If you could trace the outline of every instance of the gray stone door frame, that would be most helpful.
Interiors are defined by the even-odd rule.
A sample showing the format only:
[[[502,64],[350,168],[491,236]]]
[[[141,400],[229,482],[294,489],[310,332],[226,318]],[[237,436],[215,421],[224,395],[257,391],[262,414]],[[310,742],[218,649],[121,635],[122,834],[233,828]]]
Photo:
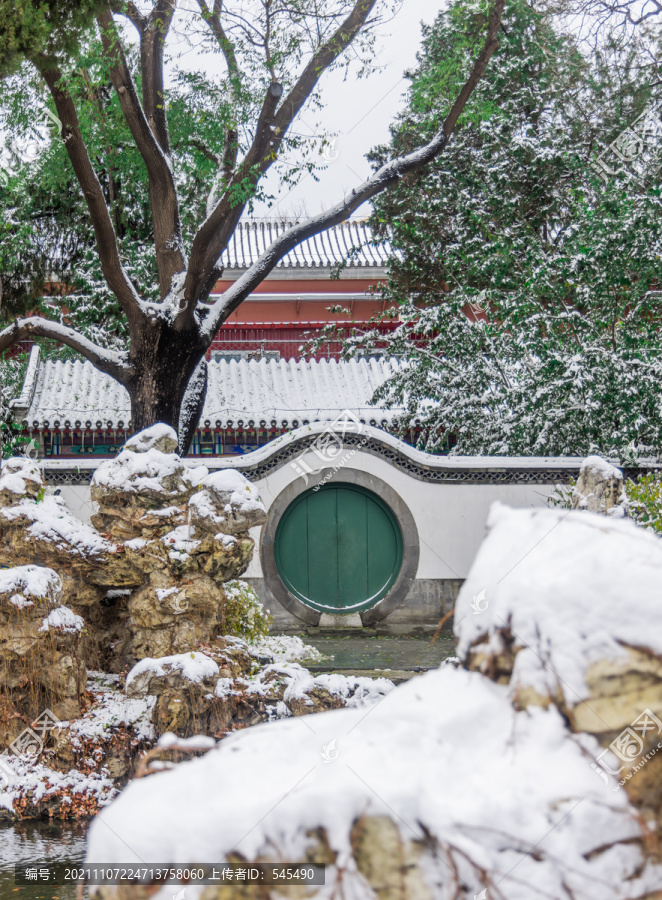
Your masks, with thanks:
[[[403,545],[403,558],[401,568],[396,580],[388,594],[373,607],[360,613],[362,624],[366,626],[375,624],[389,615],[405,600],[415,579],[418,568],[420,549],[418,532],[413,515],[404,500],[393,488],[380,478],[360,470],[345,467],[332,479],[335,484],[347,483],[359,486],[376,494],[391,509],[401,529]],[[281,491],[269,508],[267,521],[261,532],[260,557],[265,582],[275,599],[292,614],[309,625],[316,626],[320,623],[321,614],[303,603],[288,590],[279,575],[275,558],[275,535],[281,517],[293,501],[299,496],[322,482],[328,483],[328,470],[323,470],[305,480],[299,477]]]

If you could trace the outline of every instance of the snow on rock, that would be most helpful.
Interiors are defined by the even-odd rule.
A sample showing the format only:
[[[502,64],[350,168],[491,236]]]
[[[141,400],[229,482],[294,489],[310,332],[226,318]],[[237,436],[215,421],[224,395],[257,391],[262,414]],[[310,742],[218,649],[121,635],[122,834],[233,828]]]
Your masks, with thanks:
[[[199,684],[218,677],[219,667],[213,659],[201,652],[188,652],[167,657],[143,659],[133,667],[127,676],[125,689],[128,697],[138,697],[160,693],[167,687],[176,687],[188,682]]]
[[[86,802],[85,814],[89,814],[90,806],[100,807],[108,803],[117,792],[112,780],[106,774],[94,772],[87,774],[75,769],[63,773],[51,768],[46,764],[38,762],[25,762],[12,754],[0,754],[0,806],[13,814],[15,801],[22,801],[30,807],[37,809],[42,802],[52,803],[56,798],[60,798],[61,808],[72,807],[76,801]]]
[[[190,552],[198,548],[201,542],[193,538],[193,530],[191,526],[185,525],[181,525],[162,536],[161,541],[166,547],[168,551],[169,558],[181,561],[188,559]]]
[[[200,484],[200,490],[189,499],[190,522],[197,529],[214,534],[220,532],[235,534],[246,532],[249,528],[263,524],[266,520],[266,509],[260,498],[258,490],[242,474],[234,470],[227,469],[210,474],[203,478]]]
[[[662,656],[662,541],[629,522],[578,511],[542,509],[512,509],[498,503],[493,505],[488,518],[488,535],[481,546],[456,603],[455,626],[459,655],[465,663],[474,658],[476,667],[489,668],[490,661],[515,653],[512,671],[512,685],[518,689],[530,688],[542,696],[562,696],[569,707],[589,697],[587,673],[591,665],[603,660],[623,660],[627,655],[623,645],[646,648]]]
[[[269,635],[248,645],[248,651],[258,656],[272,656],[274,660],[289,662],[298,661],[318,662],[323,658],[322,654],[313,646],[305,644],[299,636],[293,635]]]
[[[211,737],[204,735],[197,735],[187,738],[182,738],[171,732],[167,732],[161,736],[157,742],[156,747],[163,749],[170,749],[172,748],[194,750],[209,750],[216,746],[216,741]]]
[[[91,671],[88,675],[88,688],[96,697],[96,702],[85,715],[69,724],[70,732],[74,741],[79,738],[97,739],[107,734],[109,730],[122,726],[132,729],[137,737],[142,740],[154,740],[154,732],[151,722],[151,714],[154,704],[154,698],[128,698],[118,688],[119,677]]]
[[[34,498],[45,489],[45,484],[42,471],[35,461],[21,457],[14,457],[1,462],[0,475],[0,506],[11,505],[16,502],[20,497],[27,496]]]
[[[496,884],[503,900],[535,900],[541,898],[599,900],[646,896],[662,888],[662,868],[644,860],[642,826],[623,793],[607,793],[556,708],[515,711],[506,688],[477,674],[444,666],[393,690],[370,711],[351,709],[326,712],[304,721],[291,718],[249,729],[224,739],[205,756],[132,783],[93,821],[88,838],[87,861],[99,864],[127,863],[128,847],[136,859],[176,864],[223,860],[232,852],[248,860],[329,861],[325,886],[308,892],[310,898],[329,898],[342,877],[342,895],[362,900],[381,895],[423,900],[473,896]]]
[[[21,604],[17,601],[17,597],[22,598],[25,605],[34,601],[44,600],[53,604],[60,602],[62,594],[62,583],[59,575],[52,569],[34,565],[26,565],[7,569],[0,569],[0,600],[3,596],[10,595],[9,602],[20,608]]]
[[[84,558],[98,556],[114,550],[114,545],[109,542],[92,527],[85,524],[71,513],[61,497],[47,495],[39,502],[25,499],[13,506],[0,509],[0,532],[2,528],[2,519],[7,524],[25,530],[26,540],[33,540],[52,545],[53,550]]]
[[[394,687],[393,681],[383,678],[348,676],[337,673],[314,674],[297,663],[281,660],[261,668],[254,674],[232,680],[228,678],[219,678],[215,690],[215,696],[221,698],[233,695],[239,691],[247,696],[259,696],[269,703],[269,718],[316,712],[326,708],[357,707],[368,708],[380,702]],[[274,702],[280,706],[273,706]]]
[[[84,626],[84,621],[82,617],[75,614],[72,610],[65,606],[61,606],[52,610],[47,617],[43,619],[42,624],[39,629],[40,632],[47,632],[52,629],[71,634],[81,632]]]
[[[573,507],[618,518],[627,517],[628,503],[624,488],[624,479],[622,471],[599,456],[589,456],[583,461],[578,479],[573,492],[572,501]]]
[[[137,495],[163,497],[185,495],[188,488],[186,477],[188,469],[177,455],[164,453],[154,447],[139,453],[124,449],[113,459],[102,463],[96,470],[91,481],[92,500],[108,503],[108,492],[115,494]]]
[[[49,815],[78,817],[92,815],[118,793],[115,780],[128,774],[139,744],[153,742],[156,736],[150,719],[156,698],[129,699],[118,689],[119,676],[89,671],[87,682],[88,697],[92,697],[92,705],[83,716],[62,722],[50,735],[49,746],[35,759],[24,761],[9,753],[0,755],[0,807],[14,814],[14,802],[18,803],[21,818],[29,814],[36,817],[45,814],[41,804],[48,804]]]
[[[159,423],[136,434],[127,440],[124,445],[124,449],[137,453],[144,453],[152,449],[155,449],[165,454],[173,454],[177,451],[178,443],[177,434],[173,427]]]
[[[580,739],[598,740],[600,753],[594,753],[594,770],[608,788],[613,774],[645,821],[658,831],[662,825],[662,800],[659,789],[662,778],[662,634],[662,544],[654,534],[626,520],[581,511],[515,510],[493,505],[488,521],[489,532],[456,602],[455,623],[459,655],[466,667],[486,673],[491,679],[508,684],[514,706],[521,709],[554,704]]]
[[[96,740],[109,737],[113,729],[124,727],[130,729],[139,741],[153,741],[155,737],[151,717],[155,701],[154,697],[138,698],[128,698],[119,688],[119,676],[91,671],[88,674],[88,691],[95,695],[95,703],[85,715],[69,723],[70,738],[73,743],[82,740]]]

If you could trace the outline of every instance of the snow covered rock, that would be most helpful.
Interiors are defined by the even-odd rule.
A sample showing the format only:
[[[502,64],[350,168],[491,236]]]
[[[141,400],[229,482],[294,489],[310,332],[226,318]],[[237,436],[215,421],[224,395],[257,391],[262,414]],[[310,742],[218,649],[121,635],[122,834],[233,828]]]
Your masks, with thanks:
[[[0,686],[5,702],[18,713],[10,727],[11,732],[24,728],[20,716],[32,722],[47,706],[60,718],[67,719],[80,714],[80,702],[85,680],[85,663],[81,653],[80,638],[84,625],[83,619],[62,604],[62,583],[57,573],[50,569],[36,566],[22,566],[0,571]]]
[[[257,490],[241,473],[233,470],[224,470],[207,475],[201,482],[200,489],[189,500],[190,522],[195,530],[215,534],[219,532],[234,535],[245,533],[252,527],[264,524],[266,520],[266,510]]]
[[[6,600],[20,609],[38,603],[55,605],[62,600],[62,583],[58,574],[51,569],[33,565],[25,565],[0,570],[0,603]]]
[[[14,457],[2,462],[0,473],[0,506],[12,505],[24,497],[34,498],[44,491],[45,485],[42,472],[38,464],[31,460],[21,457]]]
[[[156,696],[168,688],[180,688],[191,683],[203,685],[208,690],[213,689],[218,678],[219,668],[212,658],[200,652],[190,652],[157,659],[146,658],[140,661],[129,673],[126,680],[126,692],[128,697],[144,697],[148,695]]]
[[[46,495],[40,500],[23,499],[11,507],[0,508],[0,564],[4,563],[5,558],[12,560],[20,559],[29,561],[33,558],[42,561],[56,569],[63,567],[67,569],[85,569],[104,566],[109,556],[116,548],[93,528],[83,523],[70,513],[63,499],[56,496]]]
[[[348,706],[367,708],[378,703],[395,686],[386,679],[357,678],[336,674],[313,674],[294,661],[264,662],[264,650],[258,660],[255,647],[238,638],[219,638],[214,644],[205,645],[205,652],[189,652],[161,658],[141,660],[129,673],[126,680],[126,693],[129,698],[153,696],[157,698],[152,718],[156,735],[172,732],[181,737],[198,734],[212,734],[219,737],[237,727],[256,724],[277,718],[302,715]],[[304,655],[312,650],[299,642]]]
[[[91,481],[91,498],[100,504],[101,512],[111,517],[117,509],[139,507],[145,510],[156,509],[180,504],[185,501],[207,471],[188,466],[180,457],[173,453],[167,455],[154,447],[143,452],[136,452],[124,449],[113,459],[102,463],[95,472]]]
[[[662,738],[662,542],[652,534],[625,521],[579,511],[511,509],[496,503],[490,512],[487,535],[458,598],[454,617],[459,656],[465,665],[509,686],[513,703],[519,708],[556,704],[575,731],[593,734],[608,751],[605,761],[646,816],[662,824],[662,753],[656,753]],[[641,763],[653,748],[655,755]]]
[[[502,900],[618,900],[651,897],[662,888],[662,868],[646,858],[649,834],[623,792],[608,793],[592,769],[589,758],[555,708],[518,711],[512,707],[508,689],[476,674],[444,666],[393,690],[367,716],[364,710],[336,710],[302,721],[290,718],[228,736],[203,757],[133,783],[91,824],[86,859],[97,864],[126,863],[127,846],[139,860],[152,859],[181,865],[203,861],[317,862],[327,864],[326,886],[305,888],[307,898],[319,900],[336,894],[358,900],[437,900],[489,896],[496,885]],[[220,900],[227,895],[227,886],[185,890],[205,900]],[[119,898],[120,888],[92,888],[92,896]],[[142,896],[141,888],[123,887],[121,897],[130,900]],[[263,888],[242,889],[242,897],[258,898]],[[169,898],[181,885],[168,884]]]
[[[239,539],[224,535],[217,538],[207,535],[201,542],[188,537],[188,526],[182,526],[182,530],[171,532],[157,540],[147,542],[139,539],[126,545],[126,554],[132,566],[143,572],[142,583],[132,591],[126,605],[130,655],[134,659],[169,656],[195,648],[199,642],[208,643],[224,630],[226,600],[224,582],[242,573],[249,564],[253,551],[253,539],[246,537]]]
[[[144,453],[150,450],[155,449],[165,454],[175,454],[178,446],[177,432],[170,426],[160,423],[143,430],[127,440],[123,449],[138,453]]]
[[[167,656],[195,649],[198,643],[214,641],[228,619],[226,608],[240,608],[243,595],[226,597],[222,584],[240,576],[249,565],[255,545],[247,530],[265,520],[265,510],[254,487],[241,475],[230,471],[210,476],[205,466],[191,466],[176,454],[176,434],[169,426],[157,425],[131,438],[116,458],[100,464],[92,479],[92,499],[100,505],[87,526],[72,515],[61,498],[46,493],[40,470],[31,460],[15,459],[3,467],[0,482],[0,565],[35,562],[51,567],[61,576],[66,606],[85,619],[84,648],[89,664],[118,672],[142,658]],[[192,494],[201,502],[189,508]]]
[[[627,516],[628,504],[624,489],[624,479],[622,471],[598,456],[589,456],[583,461],[578,480],[573,492],[572,503],[573,507],[620,518]]]

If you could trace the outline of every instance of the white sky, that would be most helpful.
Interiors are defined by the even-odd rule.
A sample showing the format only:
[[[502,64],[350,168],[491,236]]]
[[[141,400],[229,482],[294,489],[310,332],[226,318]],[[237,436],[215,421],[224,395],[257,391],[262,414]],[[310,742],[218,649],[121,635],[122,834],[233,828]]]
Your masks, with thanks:
[[[305,107],[292,129],[302,133],[314,133],[321,117],[324,129],[331,135],[337,134],[335,148],[328,148],[329,155],[338,155],[319,176],[319,182],[307,175],[294,190],[280,188],[276,205],[270,211],[264,204],[256,208],[256,215],[277,215],[295,211],[305,202],[307,213],[313,214],[343,199],[345,194],[370,174],[370,166],[364,157],[372,148],[388,139],[390,125],[401,108],[408,83],[403,77],[404,71],[414,66],[421,43],[421,21],[431,23],[444,5],[444,0],[405,0],[394,18],[379,29],[376,47],[376,61],[384,70],[359,81],[350,73],[345,81],[341,71],[328,73],[321,79],[322,99],[325,106],[322,117],[317,113],[307,113]],[[276,173],[265,182],[274,194],[278,186]],[[365,204],[354,216],[361,217],[369,212]]]
[[[308,213],[313,214],[343,199],[344,194],[370,174],[370,168],[364,157],[372,148],[388,139],[388,129],[401,107],[408,83],[403,77],[404,70],[414,66],[421,43],[421,21],[431,23],[444,5],[444,0],[403,0],[401,8],[393,18],[378,28],[375,46],[375,63],[383,68],[377,73],[358,81],[351,69],[345,81],[342,71],[325,73],[320,82],[323,107],[321,111],[304,108],[290,130],[303,134],[337,135],[335,147],[327,149],[330,155],[338,154],[319,175],[319,182],[307,174],[294,189],[280,186],[277,163],[264,181],[267,193],[278,197],[271,208],[265,202],[255,206],[255,215],[280,216],[286,214],[301,214],[303,202]],[[192,69],[201,68],[201,56],[193,49],[178,58],[178,64]],[[209,54],[202,65],[222,66],[220,57]],[[364,216],[370,211],[366,204],[354,216]],[[130,28],[127,33],[135,38]]]

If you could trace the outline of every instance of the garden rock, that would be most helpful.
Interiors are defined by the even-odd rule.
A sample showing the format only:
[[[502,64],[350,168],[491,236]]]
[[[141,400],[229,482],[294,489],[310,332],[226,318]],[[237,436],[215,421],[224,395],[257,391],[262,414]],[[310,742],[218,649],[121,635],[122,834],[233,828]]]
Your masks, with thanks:
[[[574,508],[616,517],[626,517],[628,513],[628,503],[624,488],[624,479],[622,471],[598,456],[589,456],[583,461],[578,480],[573,491],[572,504]]]

